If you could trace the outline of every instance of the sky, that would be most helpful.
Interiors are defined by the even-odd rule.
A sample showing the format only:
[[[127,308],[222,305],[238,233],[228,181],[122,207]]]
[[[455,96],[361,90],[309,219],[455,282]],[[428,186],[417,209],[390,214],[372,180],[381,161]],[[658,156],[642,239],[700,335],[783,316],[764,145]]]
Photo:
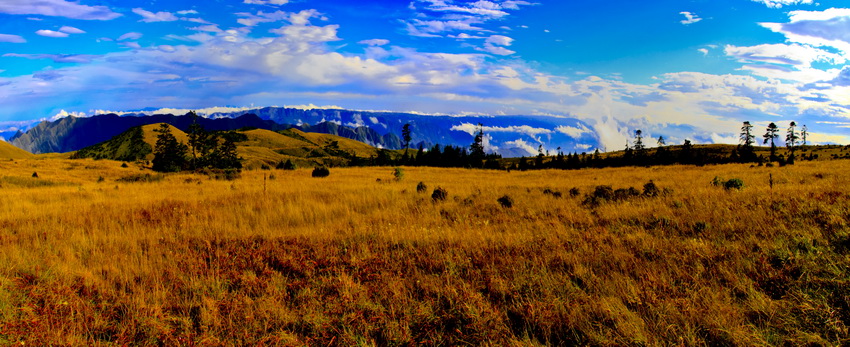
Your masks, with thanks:
[[[385,0],[381,1],[307,0],[0,0],[0,128],[23,127],[34,120],[117,111],[306,105],[442,114],[537,115],[578,118],[590,125],[607,148],[620,149],[638,128],[649,137],[665,136],[670,144],[696,138],[698,143],[736,143],[742,121],[751,121],[758,131],[774,121],[783,130],[793,121],[808,128],[810,143],[850,143],[850,3],[843,0],[605,0]]]

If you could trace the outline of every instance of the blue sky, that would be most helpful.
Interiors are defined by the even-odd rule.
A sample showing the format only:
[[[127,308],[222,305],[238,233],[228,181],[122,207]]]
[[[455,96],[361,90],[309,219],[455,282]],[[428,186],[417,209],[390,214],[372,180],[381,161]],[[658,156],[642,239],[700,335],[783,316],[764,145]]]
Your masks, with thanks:
[[[619,149],[636,128],[653,137],[663,135],[674,142],[688,138],[720,143],[736,143],[735,133],[745,119],[761,127],[773,121],[783,128],[793,121],[808,126],[813,143],[850,143],[850,68],[845,67],[850,56],[850,7],[845,1],[823,0],[671,0],[640,2],[628,0],[590,1],[552,0],[391,0],[383,1],[243,0],[173,1],[139,0],[0,0],[0,127],[24,126],[30,121],[68,115],[90,115],[108,111],[300,105],[338,106],[343,108],[455,114],[515,114],[565,116],[586,120],[607,147]]]

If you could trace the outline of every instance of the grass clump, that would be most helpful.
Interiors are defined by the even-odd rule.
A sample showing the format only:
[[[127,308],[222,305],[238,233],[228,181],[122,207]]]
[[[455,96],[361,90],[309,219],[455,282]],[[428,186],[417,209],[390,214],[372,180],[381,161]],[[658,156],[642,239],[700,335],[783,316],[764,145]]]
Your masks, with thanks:
[[[513,199],[509,196],[505,195],[497,199],[497,201],[502,207],[507,208],[512,208],[514,203]]]
[[[427,191],[427,185],[426,185],[421,181],[417,184],[416,189],[418,193],[422,193]]]
[[[165,176],[161,174],[139,173],[141,174],[134,174],[122,177],[116,180],[117,182],[128,183],[145,183],[158,182],[163,180]]]

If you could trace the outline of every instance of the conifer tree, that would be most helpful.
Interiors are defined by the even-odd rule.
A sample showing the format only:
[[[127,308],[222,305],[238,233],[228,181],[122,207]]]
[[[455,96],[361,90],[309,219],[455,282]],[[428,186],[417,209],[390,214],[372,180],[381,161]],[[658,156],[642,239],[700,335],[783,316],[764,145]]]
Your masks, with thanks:
[[[767,131],[763,137],[764,139],[764,144],[770,142],[771,146],[770,153],[770,161],[776,161],[776,150],[775,139],[778,138],[778,128],[775,123],[771,122],[767,127]]]
[[[153,130],[158,133],[157,140],[154,151],[154,158],[152,162],[152,166],[153,170],[163,172],[176,172],[181,170],[185,167],[186,159],[187,146],[177,141],[177,140],[171,132],[169,124],[161,123],[159,129]]]

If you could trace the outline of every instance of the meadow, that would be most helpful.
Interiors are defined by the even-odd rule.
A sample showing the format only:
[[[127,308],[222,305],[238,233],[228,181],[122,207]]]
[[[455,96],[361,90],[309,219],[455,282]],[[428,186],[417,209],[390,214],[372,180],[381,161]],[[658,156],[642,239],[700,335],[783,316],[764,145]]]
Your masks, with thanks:
[[[850,345],[850,160],[800,162],[787,167],[752,167],[747,164],[563,170],[516,171],[422,168],[405,168],[399,181],[390,167],[334,168],[327,178],[312,178],[309,170],[249,170],[233,182],[190,173],[158,175],[133,164],[104,160],[47,158],[0,161],[0,345],[406,345],[422,343],[436,345]],[[650,180],[659,188],[658,194],[631,196],[624,200],[584,203],[598,185],[642,190]],[[729,189],[711,184],[715,178],[743,180],[743,189]],[[449,194],[446,200],[433,200],[430,193],[439,186]],[[121,178],[150,172],[150,179],[135,183]],[[510,196],[511,208],[497,201]],[[419,181],[428,188],[417,192]]]

